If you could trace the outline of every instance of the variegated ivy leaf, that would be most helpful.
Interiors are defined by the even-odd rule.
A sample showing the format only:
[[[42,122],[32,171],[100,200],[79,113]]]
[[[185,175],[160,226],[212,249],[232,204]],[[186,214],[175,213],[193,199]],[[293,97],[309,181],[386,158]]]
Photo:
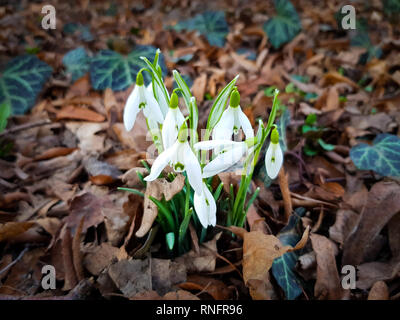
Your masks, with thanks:
[[[292,252],[288,252],[273,261],[271,270],[273,275],[280,287],[284,290],[286,298],[290,300],[296,299],[302,292],[301,281],[295,270],[296,265],[299,254],[296,250]],[[283,245],[295,246],[301,238],[301,232],[298,231],[298,224],[301,220],[300,217],[304,215],[305,209],[300,207],[296,209],[296,214],[291,215],[288,223],[280,232],[277,237]]]
[[[372,145],[361,143],[353,147],[350,151],[350,157],[358,169],[363,170],[372,170],[383,176],[400,177],[400,138],[394,135],[388,134],[379,134],[374,140]]]
[[[13,114],[22,114],[29,110],[33,105],[44,84],[50,76],[52,72],[52,68],[44,62],[33,55],[25,55],[14,58],[7,64],[5,69],[0,76],[0,105],[6,103],[10,105]]]
[[[265,23],[263,27],[268,36],[270,42],[275,49],[279,48],[281,45],[291,41],[301,30],[301,22],[298,14],[296,10],[292,4],[289,0],[274,0],[274,4],[277,14],[277,15],[270,19]]]
[[[94,57],[92,59],[90,66],[90,77],[93,88],[97,90],[103,90],[107,88],[110,88],[115,91],[123,90],[127,88],[136,81],[136,76],[140,69],[147,66],[145,62],[140,57],[144,56],[152,61],[157,50],[152,46],[137,45],[133,51],[126,56],[111,50],[102,50]],[[159,64],[163,70],[166,70],[163,56],[160,54]],[[146,83],[149,83],[151,78],[145,71],[143,74]]]
[[[70,51],[65,54],[62,60],[63,65],[66,67],[66,71],[71,74],[72,82],[78,79],[84,75],[89,71],[90,62],[90,58],[83,47],[79,47],[75,49]]]
[[[206,11],[205,13],[199,14],[192,18],[187,20],[181,21],[172,28],[178,31],[184,30],[193,31],[198,31],[202,35],[206,37],[210,45],[214,46],[223,47],[225,43],[226,37],[229,31],[229,28],[225,18],[225,12],[221,11]]]

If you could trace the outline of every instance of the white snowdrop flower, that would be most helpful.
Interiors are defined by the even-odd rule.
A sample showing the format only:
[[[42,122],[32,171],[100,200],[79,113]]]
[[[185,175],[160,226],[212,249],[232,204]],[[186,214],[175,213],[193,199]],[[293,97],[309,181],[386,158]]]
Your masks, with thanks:
[[[135,88],[129,96],[125,105],[123,119],[126,130],[129,131],[133,128],[137,115],[142,108],[145,117],[157,122],[158,123],[162,123],[164,119],[159,105],[157,101],[154,97],[152,89],[146,88],[144,84],[142,73],[141,72],[137,75]]]
[[[224,111],[219,121],[214,128],[212,136],[214,140],[229,139],[234,134],[238,134],[240,128],[242,128],[244,132],[247,139],[254,137],[254,133],[253,129],[249,120],[242,110],[239,104],[240,102],[240,95],[237,90],[233,90],[230,96],[230,100],[228,108]]]
[[[206,150],[219,150],[217,156],[203,168],[203,173],[202,177],[207,178],[215,175],[222,172],[231,167],[238,162],[244,155],[248,153],[249,146],[254,144],[254,138],[242,142],[238,142],[229,140],[217,140],[203,141],[195,144],[194,147],[195,149]]]
[[[268,175],[271,179],[275,179],[278,175],[281,167],[283,163],[283,154],[280,146],[279,139],[279,135],[278,131],[275,127],[272,131],[271,136],[271,141],[268,148],[266,153],[265,160],[266,171]]]
[[[203,190],[202,194],[194,193],[194,207],[197,215],[203,227],[206,228],[210,225],[215,227],[216,223],[216,203],[214,198],[212,194],[209,190],[204,181],[202,185],[202,190]]]
[[[179,129],[184,121],[184,117],[179,109],[178,104],[178,97],[176,93],[171,94],[170,106],[168,112],[163,123],[162,132],[162,138],[165,150],[166,149],[173,145],[177,138]]]
[[[163,151],[155,160],[152,166],[150,174],[143,180],[152,181],[158,178],[163,169],[169,164],[171,165],[175,172],[181,172],[186,171],[189,182],[195,192],[201,195],[203,190],[202,186],[201,167],[187,140],[187,127],[185,121],[180,129],[176,140],[173,145]]]

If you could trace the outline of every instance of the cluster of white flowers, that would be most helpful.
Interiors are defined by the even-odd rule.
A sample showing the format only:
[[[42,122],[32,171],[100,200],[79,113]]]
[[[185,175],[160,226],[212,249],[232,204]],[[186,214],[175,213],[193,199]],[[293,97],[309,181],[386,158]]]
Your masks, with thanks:
[[[138,113],[142,110],[146,119],[148,127],[153,136],[153,140],[160,142],[159,155],[154,161],[149,175],[145,177],[145,181],[152,181],[158,178],[165,167],[169,164],[175,172],[185,172],[189,182],[194,191],[194,209],[201,223],[206,229],[208,225],[215,226],[217,206],[214,198],[203,179],[210,177],[227,170],[239,162],[244,157],[248,160],[254,159],[254,151],[257,141],[251,123],[240,107],[240,95],[235,87],[230,94],[229,105],[215,125],[212,132],[212,140],[207,140],[195,143],[191,145],[188,141],[188,130],[187,122],[179,107],[179,100],[177,95],[174,91],[170,97],[163,83],[155,81],[146,88],[141,71],[137,75],[135,87],[126,102],[123,118],[127,132],[133,128]],[[279,142],[279,135],[277,129],[273,128],[271,135],[271,142],[266,153],[265,162],[267,174],[274,180],[278,174],[283,162],[283,157]],[[203,152],[213,150],[212,160],[206,164],[200,161],[199,150]],[[232,141],[232,135],[238,135],[240,127],[246,136],[245,141]]]

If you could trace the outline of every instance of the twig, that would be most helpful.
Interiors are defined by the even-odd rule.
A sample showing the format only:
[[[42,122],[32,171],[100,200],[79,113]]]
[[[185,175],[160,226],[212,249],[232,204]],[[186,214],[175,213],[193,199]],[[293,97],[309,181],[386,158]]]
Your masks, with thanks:
[[[19,261],[21,260],[24,255],[28,250],[28,247],[25,247],[18,256],[18,257],[5,267],[4,268],[0,270],[0,274],[1,274],[6,271],[13,266]]]
[[[288,182],[288,178],[286,173],[284,169],[284,167],[282,167],[280,171],[278,176],[282,197],[284,202],[285,222],[289,221],[289,219],[292,213],[293,209],[292,204],[289,187]]]
[[[51,121],[47,119],[45,120],[39,120],[41,121],[27,123],[20,125],[15,126],[5,130],[4,131],[0,133],[0,136],[3,136],[12,133],[29,129],[35,127],[51,124]]]

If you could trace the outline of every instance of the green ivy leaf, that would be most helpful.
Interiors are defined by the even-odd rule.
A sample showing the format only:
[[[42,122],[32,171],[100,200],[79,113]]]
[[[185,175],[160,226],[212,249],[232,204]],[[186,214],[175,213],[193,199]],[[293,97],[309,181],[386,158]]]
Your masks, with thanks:
[[[13,114],[22,114],[29,110],[34,104],[36,99],[44,84],[50,76],[52,72],[52,68],[44,62],[33,55],[23,55],[13,59],[7,64],[5,69],[0,76],[0,104],[6,103],[10,105]]]
[[[372,170],[383,176],[400,177],[400,138],[394,135],[388,134],[379,134],[374,140],[372,146],[365,143],[361,143],[353,147],[350,151],[350,157],[358,169],[363,170]]]
[[[89,71],[90,63],[90,58],[83,47],[78,47],[78,48],[70,51],[65,54],[62,60],[63,65],[66,67],[66,71],[71,74],[72,81],[75,81],[84,75]]]
[[[192,18],[180,22],[174,26],[172,28],[178,31],[184,30],[193,31],[198,31],[202,35],[206,37],[210,45],[219,47],[223,47],[225,43],[227,35],[229,31],[229,27],[226,21],[224,11],[206,11],[205,13],[199,14]]]
[[[274,5],[277,11],[277,15],[266,22],[263,27],[264,31],[266,32],[271,43],[274,48],[277,49],[283,44],[289,42],[300,32],[301,28],[301,22],[298,14],[296,10],[292,4],[289,0],[274,0]]]
[[[6,128],[8,119],[11,113],[11,108],[9,104],[7,103],[2,103],[0,106],[0,132],[1,132]]]
[[[274,260],[271,270],[274,277],[280,286],[284,290],[287,300],[295,300],[302,292],[301,281],[295,271],[295,267],[299,254],[296,250],[295,252],[289,252]],[[299,222],[306,211],[304,208],[296,208],[296,213],[291,216],[288,223],[280,232],[277,237],[283,245],[289,245],[294,247],[301,238],[301,233],[297,230]]]
[[[140,69],[147,66],[145,62],[140,57],[144,56],[144,57],[153,59],[156,53],[156,49],[152,46],[147,46],[137,45],[133,51],[126,56],[124,56],[112,50],[102,50],[94,57],[92,59],[90,66],[90,77],[93,88],[97,90],[103,90],[107,88],[110,88],[115,91],[124,90],[136,81],[136,76]],[[159,63],[162,69],[166,69],[163,56],[160,55],[160,59]],[[150,77],[147,73],[143,73],[146,83],[149,83]]]

